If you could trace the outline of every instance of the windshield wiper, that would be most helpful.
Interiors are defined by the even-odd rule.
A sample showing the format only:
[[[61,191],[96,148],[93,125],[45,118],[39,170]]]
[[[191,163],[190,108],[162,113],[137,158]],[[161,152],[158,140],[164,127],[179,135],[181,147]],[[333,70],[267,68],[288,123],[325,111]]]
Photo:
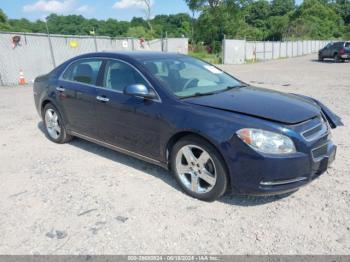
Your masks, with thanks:
[[[188,96],[180,98],[182,99],[190,98],[194,97],[207,96],[216,94],[219,92],[211,92],[203,93],[198,92],[194,93],[195,94]]]
[[[248,85],[237,85],[233,86],[228,86],[224,89],[217,91],[213,92],[209,92],[205,93],[197,92],[192,95],[184,97],[181,97],[181,99],[192,98],[194,97],[207,96],[216,94],[230,90],[236,88],[245,87]]]
[[[247,85],[241,84],[241,85],[227,86],[226,89],[222,90],[224,91],[229,90],[236,88],[247,87]]]
[[[224,89],[218,91],[215,93],[219,93],[228,91],[232,89],[238,88],[247,87],[247,85],[235,85],[233,86],[228,86]]]

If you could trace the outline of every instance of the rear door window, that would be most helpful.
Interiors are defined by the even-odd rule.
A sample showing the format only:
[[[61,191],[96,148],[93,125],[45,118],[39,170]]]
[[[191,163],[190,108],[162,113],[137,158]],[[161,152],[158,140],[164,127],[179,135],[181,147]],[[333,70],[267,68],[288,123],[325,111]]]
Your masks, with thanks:
[[[63,75],[62,79],[66,80],[83,83],[93,85],[97,85],[97,80],[100,69],[102,64],[102,60],[100,59],[83,59],[85,60],[80,60],[70,65]]]

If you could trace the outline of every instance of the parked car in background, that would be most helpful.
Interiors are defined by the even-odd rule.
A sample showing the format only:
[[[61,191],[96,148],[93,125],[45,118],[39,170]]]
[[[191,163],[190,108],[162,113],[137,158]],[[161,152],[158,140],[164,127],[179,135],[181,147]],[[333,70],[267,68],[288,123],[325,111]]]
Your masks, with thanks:
[[[44,76],[36,77],[34,85],[34,96],[36,108],[43,120],[47,137],[55,143],[64,143],[76,136],[163,167],[171,170],[183,190],[190,195],[201,200],[212,201],[224,194],[228,188],[243,194],[277,194],[293,191],[310,182],[324,173],[335,158],[336,147],[331,140],[330,129],[342,124],[340,119],[321,103],[311,98],[293,94],[286,94],[274,91],[250,86],[210,64],[184,55],[152,52],[102,52],[82,55],[71,59]]]
[[[350,59],[350,42],[346,42],[342,41],[343,42],[335,42],[327,44],[325,47],[320,50],[319,51],[318,57],[319,61],[323,61],[326,58],[330,58],[334,59],[335,62],[342,62]]]

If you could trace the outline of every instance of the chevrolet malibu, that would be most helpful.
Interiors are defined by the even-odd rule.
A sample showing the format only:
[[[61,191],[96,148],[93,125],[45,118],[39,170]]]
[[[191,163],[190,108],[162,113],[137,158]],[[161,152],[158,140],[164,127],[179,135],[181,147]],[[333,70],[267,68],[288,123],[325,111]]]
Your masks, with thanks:
[[[216,200],[228,190],[244,194],[267,195],[292,192],[323,174],[335,158],[336,146],[332,143],[330,130],[342,124],[340,119],[319,101],[305,96],[284,93],[250,86],[210,64],[181,54],[146,52],[101,52],[82,55],[71,59],[56,68],[48,74],[36,78],[34,85],[34,96],[36,108],[42,118],[48,138],[56,143],[66,143],[74,137],[78,137],[160,166],[170,170],[183,190],[192,197],[207,201]]]

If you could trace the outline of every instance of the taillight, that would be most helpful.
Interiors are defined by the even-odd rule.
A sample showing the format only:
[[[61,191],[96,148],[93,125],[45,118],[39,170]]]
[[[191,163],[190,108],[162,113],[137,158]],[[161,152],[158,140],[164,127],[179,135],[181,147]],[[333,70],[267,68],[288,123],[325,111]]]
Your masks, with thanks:
[[[346,49],[342,48],[340,50],[340,55],[344,55],[345,54],[345,50]]]

